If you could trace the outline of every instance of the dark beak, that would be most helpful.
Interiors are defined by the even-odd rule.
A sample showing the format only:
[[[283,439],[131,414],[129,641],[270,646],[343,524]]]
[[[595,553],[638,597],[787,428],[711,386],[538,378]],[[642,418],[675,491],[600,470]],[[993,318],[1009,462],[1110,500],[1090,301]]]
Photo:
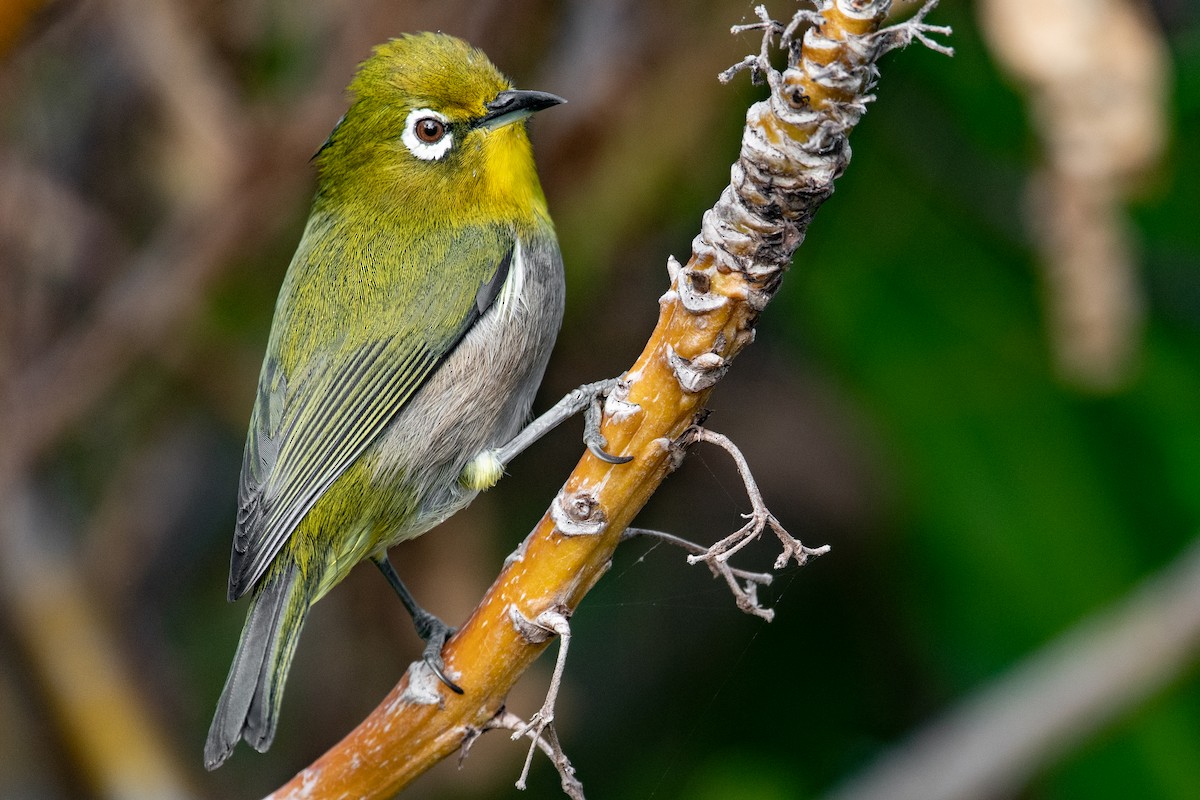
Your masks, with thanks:
[[[486,104],[489,113],[476,121],[476,126],[495,129],[527,117],[536,112],[567,101],[563,98],[546,92],[517,90],[506,90],[500,92],[494,99]]]

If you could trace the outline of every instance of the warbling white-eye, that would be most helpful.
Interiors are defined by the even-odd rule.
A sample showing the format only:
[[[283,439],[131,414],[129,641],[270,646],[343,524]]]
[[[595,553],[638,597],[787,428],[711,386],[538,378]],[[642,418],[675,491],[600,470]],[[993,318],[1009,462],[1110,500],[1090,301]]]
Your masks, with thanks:
[[[515,90],[483,53],[450,35],[422,34],[400,37],[376,48],[349,85],[353,103],[314,158],[319,178],[310,216],[278,298],[245,448],[229,584],[230,600],[251,593],[251,608],[205,746],[205,765],[213,770],[227,759],[240,738],[264,752],[274,737],[286,677],[308,609],[363,559],[374,561],[401,596],[426,644],[426,660],[448,686],[461,692],[441,671],[441,647],[452,630],[413,602],[386,558],[389,547],[435,527],[500,478],[504,462],[496,455],[527,418],[562,318],[564,292],[561,258],[523,121],[529,114],[564,101],[552,94]]]

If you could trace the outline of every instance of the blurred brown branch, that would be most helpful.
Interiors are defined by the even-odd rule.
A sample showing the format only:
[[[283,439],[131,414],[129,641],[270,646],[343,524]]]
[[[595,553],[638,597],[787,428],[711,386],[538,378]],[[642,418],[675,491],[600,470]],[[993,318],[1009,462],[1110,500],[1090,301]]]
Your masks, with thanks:
[[[13,46],[17,43],[32,21],[46,4],[46,0],[10,0],[0,6],[0,58],[5,57]]]
[[[1123,600],[1075,627],[915,734],[830,795],[826,800],[964,800],[1016,796],[1033,775],[1184,674],[1200,652],[1200,545],[1199,541]]]
[[[159,158],[184,153],[171,176],[160,224],[125,264],[111,268],[117,276],[78,320],[49,343],[28,342],[39,355],[33,360],[9,347],[0,359],[0,540],[0,605],[72,755],[79,761],[90,788],[102,797],[183,797],[192,795],[133,677],[67,544],[71,537],[55,530],[51,511],[37,493],[33,476],[37,462],[87,417],[138,360],[172,350],[164,346],[208,301],[211,286],[243,253],[267,242],[296,211],[293,206],[304,194],[306,160],[338,114],[342,79],[317,81],[315,89],[292,105],[298,110],[281,120],[270,106],[244,103],[221,73],[206,43],[176,4],[124,0],[88,8],[86,14],[103,14],[128,44],[121,51],[166,113]],[[89,230],[107,241],[118,241],[105,214],[52,178],[7,157],[0,168],[20,181],[5,181],[3,235],[10,241],[25,239],[30,253],[40,253],[53,222],[78,258],[88,259]],[[333,47],[328,70],[342,72],[349,61],[343,47]],[[16,331],[15,306],[4,305],[2,330]],[[38,216],[26,227],[19,222],[32,214]]]
[[[78,760],[87,784],[97,797],[119,800],[146,798],[177,800],[198,796],[185,777],[186,772],[168,747],[111,638],[111,628],[92,603],[68,549],[69,539],[45,500],[30,488],[11,484],[0,492],[0,601],[10,625],[20,633],[26,657],[36,666],[35,681],[46,699],[69,752]]]

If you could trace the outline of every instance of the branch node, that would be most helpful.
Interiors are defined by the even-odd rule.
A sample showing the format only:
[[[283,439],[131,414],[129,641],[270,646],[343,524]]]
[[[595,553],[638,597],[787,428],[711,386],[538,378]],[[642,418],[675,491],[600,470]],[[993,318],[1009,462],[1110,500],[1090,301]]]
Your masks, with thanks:
[[[414,705],[442,705],[444,701],[440,691],[441,681],[431,667],[423,660],[411,662],[407,670],[408,683],[396,702]]]
[[[484,731],[489,729],[487,725],[482,728],[475,727],[470,725],[466,726],[460,746],[457,761],[457,767],[461,770],[465,763],[467,757],[475,741],[477,741]],[[502,705],[498,711],[496,717],[504,713],[506,708]]]
[[[697,393],[708,389],[720,380],[728,369],[729,365],[726,359],[714,352],[705,352],[690,360],[682,357],[668,344],[666,353],[668,362],[683,390],[690,393]]]
[[[558,531],[565,536],[597,535],[603,532],[607,525],[607,516],[596,497],[589,492],[582,491],[566,496],[560,492],[551,504],[550,515]]]
[[[728,304],[729,298],[711,291],[712,279],[708,272],[696,270],[686,270],[680,274],[675,286],[680,302],[686,310],[693,314],[700,314],[709,312]]]
[[[525,554],[528,544],[528,536],[517,545],[517,546],[505,559],[503,563],[505,568],[512,564],[520,562],[524,560]]]
[[[632,384],[631,377],[627,375],[620,378],[608,394],[604,403],[604,415],[614,423],[621,423],[642,411],[641,406],[628,400]]]
[[[515,604],[510,604],[508,611],[509,618],[518,632],[526,642],[532,645],[542,644],[550,640],[558,631],[554,626],[558,619],[566,620],[569,616],[569,608],[558,603],[550,609],[541,613],[537,618],[532,620],[525,616]]]
[[[668,255],[667,266],[669,280],[673,285],[682,269],[681,265],[674,255]]]

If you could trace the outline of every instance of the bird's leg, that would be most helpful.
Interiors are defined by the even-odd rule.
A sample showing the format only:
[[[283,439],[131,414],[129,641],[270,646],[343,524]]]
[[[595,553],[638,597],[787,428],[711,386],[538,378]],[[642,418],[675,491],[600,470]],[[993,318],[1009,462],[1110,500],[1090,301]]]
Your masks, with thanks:
[[[608,379],[581,386],[569,393],[551,408],[528,425],[508,443],[496,451],[496,457],[502,467],[558,425],[581,411],[585,411],[585,428],[584,441],[590,451],[598,458],[609,463],[617,464],[626,463],[633,459],[629,456],[614,456],[606,451],[607,443],[600,432],[600,424],[602,413],[602,399],[619,383],[621,379]]]
[[[448,678],[445,674],[441,651],[445,643],[455,630],[418,604],[403,583],[385,554],[372,559],[392,587],[411,616],[417,633],[427,644],[422,655],[425,663],[446,686],[457,694],[463,694],[463,689]]]

